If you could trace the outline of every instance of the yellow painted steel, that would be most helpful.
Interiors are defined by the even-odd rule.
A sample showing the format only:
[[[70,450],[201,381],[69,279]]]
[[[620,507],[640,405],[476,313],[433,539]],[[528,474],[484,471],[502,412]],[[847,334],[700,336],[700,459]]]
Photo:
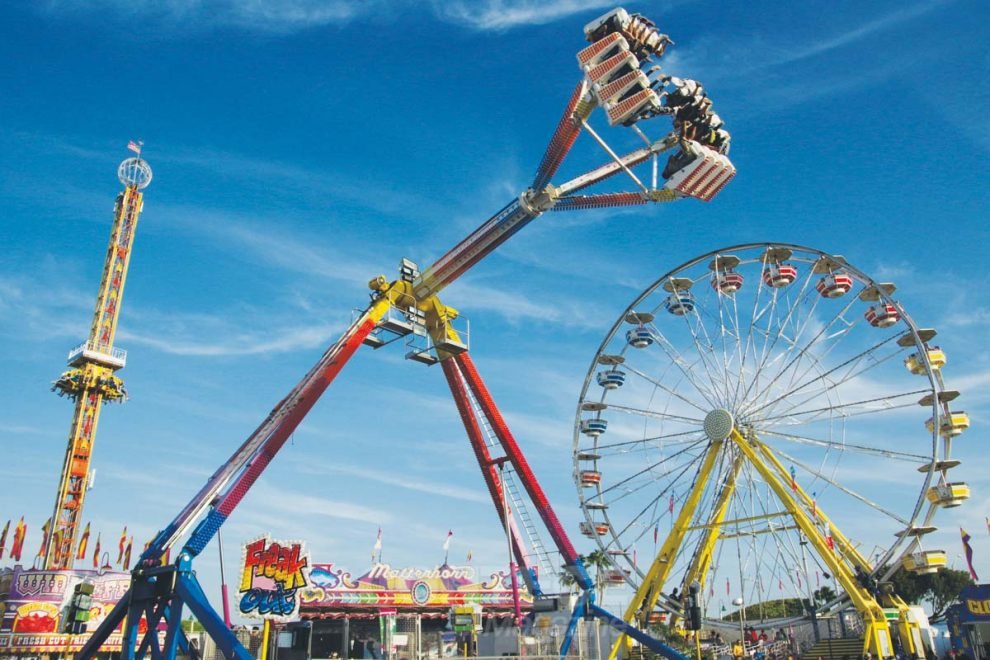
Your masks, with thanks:
[[[812,499],[797,483],[795,490],[806,512],[814,510],[815,516],[828,526],[835,549],[835,553],[851,565],[854,572],[858,570],[868,574],[872,568],[867,558],[862,555],[851,541],[832,522],[825,512],[819,507],[813,506]],[[909,613],[909,607],[896,593],[881,593],[882,604],[888,607],[897,608],[899,614],[897,623],[898,635],[902,643],[903,651],[909,655],[916,654],[920,657],[925,654],[921,639],[920,627]],[[758,443],[758,450],[765,463],[773,468],[780,479],[787,481],[789,476],[785,468],[765,443]]]
[[[682,543],[701,498],[709,477],[724,445],[724,440],[711,441],[689,495],[685,501],[669,535],[653,561],[647,574],[627,608],[623,620],[627,622],[633,622],[641,611],[646,616],[654,608],[671,570],[676,552]],[[610,649],[609,660],[615,659],[621,647],[629,643],[629,638],[622,633]]]
[[[682,594],[695,581],[699,582],[703,590],[715,547],[721,534],[721,528],[725,518],[732,495],[735,490],[735,482],[744,463],[743,455],[740,451],[735,457],[728,477],[724,483],[716,501],[713,514],[708,524],[702,540],[689,568],[681,588]]]
[[[76,402],[52,520],[52,529],[45,551],[45,566],[49,569],[66,569],[72,567],[75,556],[75,540],[81,518],[89,477],[91,459],[102,403],[106,400],[122,400],[124,396],[123,382],[113,373],[123,365],[114,354],[113,346],[137,223],[143,206],[143,196],[137,186],[127,186],[117,198],[110,238],[94,315],[88,339],[81,352],[71,363],[75,368],[63,373],[52,388]]]
[[[835,550],[831,549],[817,522],[813,520],[807,509],[811,502],[806,493],[798,486],[792,494],[783,467],[767,446],[751,433],[745,438],[737,429],[733,429],[730,438],[771,488],[778,499],[789,512],[802,532],[836,580],[846,592],[864,621],[864,646],[863,653],[870,652],[877,658],[884,658],[893,655],[889,626],[882,609],[873,596],[857,579],[853,569],[846,560],[862,557],[830,522],[823,512],[817,510],[817,515],[830,526]]]

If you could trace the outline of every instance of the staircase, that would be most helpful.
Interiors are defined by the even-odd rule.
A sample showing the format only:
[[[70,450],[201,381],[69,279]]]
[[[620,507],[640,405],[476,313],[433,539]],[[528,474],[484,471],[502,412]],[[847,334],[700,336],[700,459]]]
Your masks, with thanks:
[[[864,638],[860,637],[822,639],[800,656],[802,660],[816,660],[819,656],[825,660],[858,660],[863,657]]]

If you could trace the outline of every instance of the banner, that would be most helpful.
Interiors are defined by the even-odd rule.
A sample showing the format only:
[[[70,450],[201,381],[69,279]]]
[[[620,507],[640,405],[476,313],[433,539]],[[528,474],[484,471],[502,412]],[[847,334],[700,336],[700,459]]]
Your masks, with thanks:
[[[394,567],[389,564],[380,562],[373,565],[367,572],[356,577],[349,571],[333,564],[314,564],[310,575],[311,585],[301,593],[302,605],[307,611],[327,609],[333,611],[399,609],[441,609],[445,611],[452,606],[477,604],[489,609],[511,610],[513,603],[510,575],[505,571],[494,572],[486,576],[479,576],[474,566],[454,566],[446,564],[432,567]],[[520,587],[519,596],[524,605],[532,604],[532,597],[524,587]]]
[[[243,545],[243,566],[238,590],[239,594],[238,609],[241,615],[251,618],[269,619],[280,622],[297,620],[300,601],[297,595],[299,591],[309,586],[309,557],[301,541],[273,541],[267,534]]]
[[[86,624],[89,631],[94,630],[110,611],[130,586],[130,575],[126,573],[83,570],[26,570],[18,566],[8,573],[10,579],[9,590],[0,624],[0,633],[12,633],[24,635],[56,635],[63,632],[62,617],[72,596],[75,585],[85,580],[94,584],[94,590],[90,621]]]

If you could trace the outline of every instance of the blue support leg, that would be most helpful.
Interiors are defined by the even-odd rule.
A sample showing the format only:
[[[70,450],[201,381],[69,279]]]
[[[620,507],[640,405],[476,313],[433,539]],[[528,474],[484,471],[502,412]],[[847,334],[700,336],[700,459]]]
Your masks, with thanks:
[[[181,628],[181,624],[183,608],[183,601],[177,594],[172,600],[167,615],[167,629],[164,648],[163,651],[166,658],[175,658],[178,648],[184,640],[183,632]]]
[[[594,616],[639,642],[651,650],[670,660],[690,660],[689,656],[685,655],[664,643],[650,636],[593,603],[588,603],[588,610]]]
[[[233,658],[237,660],[253,660],[253,656],[238,641],[235,635],[225,624],[223,620],[210,605],[207,598],[195,577],[191,572],[181,572],[176,583],[176,591],[179,597],[185,602],[189,609],[203,626],[225,658]]]
[[[124,619],[130,602],[131,590],[128,589],[111,611],[86,642],[75,656],[75,660],[88,660],[94,657],[101,647]]]
[[[583,617],[586,610],[586,597],[582,596],[581,600],[576,605],[572,613],[565,636],[560,648],[559,654],[562,659],[567,656],[577,627],[577,622]]]

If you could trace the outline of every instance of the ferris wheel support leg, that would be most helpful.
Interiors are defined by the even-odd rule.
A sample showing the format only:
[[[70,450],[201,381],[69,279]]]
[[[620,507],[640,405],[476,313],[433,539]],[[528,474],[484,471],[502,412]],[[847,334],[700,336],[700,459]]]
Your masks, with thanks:
[[[813,504],[813,500],[795,480],[792,484],[792,489],[797,498],[804,506],[804,511],[814,511],[814,517],[827,527],[832,538],[836,554],[853,567],[854,571],[861,571],[867,575],[873,568],[850,540],[835,526],[827,515],[821,508]],[[906,603],[894,593],[883,596],[888,607],[897,608],[899,613],[897,624],[897,632],[905,653],[921,656],[925,655],[919,626],[912,616]],[[759,443],[758,448],[760,454],[781,480],[786,481],[790,476],[783,465],[767,444]]]
[[[890,628],[883,611],[869,590],[858,581],[849,563],[850,559],[830,546],[818,525],[782,478],[777,467],[773,465],[775,458],[767,447],[748,429],[746,437],[737,429],[733,428],[729,437],[742,452],[753,467],[769,486],[837,581],[846,592],[865,622],[863,654],[870,652],[877,658],[887,658],[893,655]]]
[[[704,489],[722,449],[724,440],[713,440],[708,448],[692,488],[673,525],[670,533],[653,561],[649,570],[626,609],[623,619],[628,625],[637,619],[637,615],[644,617],[654,608],[673,567],[673,560],[686,534],[702,496]],[[615,660],[622,646],[630,644],[630,637],[623,631],[610,649],[609,660]]]

